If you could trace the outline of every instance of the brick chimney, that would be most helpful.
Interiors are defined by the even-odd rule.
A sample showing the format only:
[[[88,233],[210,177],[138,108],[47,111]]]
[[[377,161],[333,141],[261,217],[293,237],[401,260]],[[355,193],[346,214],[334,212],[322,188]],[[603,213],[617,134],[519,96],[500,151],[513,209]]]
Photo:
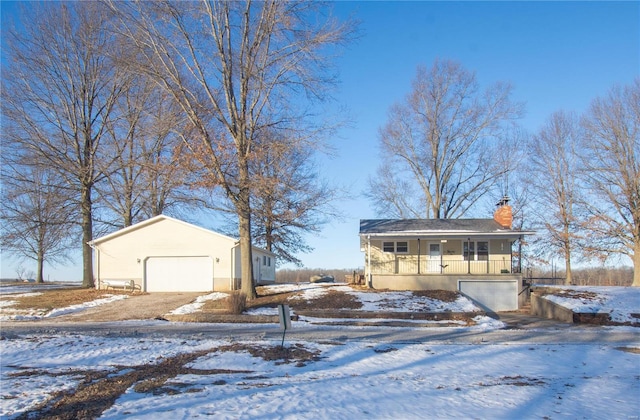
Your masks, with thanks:
[[[508,229],[512,228],[513,217],[512,212],[512,208],[509,204],[509,197],[505,196],[497,203],[498,208],[494,213],[494,220],[504,228]]]

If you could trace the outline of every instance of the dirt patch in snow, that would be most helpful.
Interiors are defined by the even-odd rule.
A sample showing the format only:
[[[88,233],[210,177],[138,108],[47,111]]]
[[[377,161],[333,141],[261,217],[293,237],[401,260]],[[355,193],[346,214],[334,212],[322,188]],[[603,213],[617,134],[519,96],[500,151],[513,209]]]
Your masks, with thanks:
[[[559,297],[573,299],[580,299],[590,301],[594,301],[600,299],[599,295],[593,292],[585,291],[571,290],[559,289],[561,290],[551,292],[547,291],[546,295],[552,294]]]
[[[444,290],[425,290],[421,291],[413,291],[414,296],[422,297],[426,297],[431,299],[438,300],[445,302],[454,302],[461,296],[459,292]]]
[[[327,292],[313,299],[305,299],[301,297],[292,297],[288,299],[288,304],[295,310],[299,312],[308,310],[347,309],[358,309],[362,307],[362,303],[354,296],[344,292],[333,290],[328,290]]]
[[[136,366],[115,366],[114,370],[104,371],[84,370],[66,371],[62,373],[51,373],[41,370],[26,370],[9,374],[16,377],[55,375],[59,376],[82,377],[76,389],[56,393],[37,407],[15,418],[22,420],[37,419],[54,420],[71,420],[96,418],[112,406],[119,397],[131,388],[138,393],[150,393],[156,395],[174,395],[186,392],[199,392],[200,390],[189,385],[171,380],[179,375],[204,375],[235,374],[242,375],[244,386],[252,386],[252,381],[265,379],[261,377],[250,376],[251,370],[197,369],[187,365],[199,358],[215,352],[247,352],[254,357],[259,357],[267,361],[273,361],[277,364],[294,363],[300,368],[308,363],[319,360],[320,352],[308,350],[301,344],[297,344],[293,347],[265,346],[242,344],[233,344],[225,346],[178,355],[164,359],[156,364],[147,364]],[[213,382],[217,385],[226,385],[226,380]],[[253,382],[253,386],[260,387],[261,382]]]

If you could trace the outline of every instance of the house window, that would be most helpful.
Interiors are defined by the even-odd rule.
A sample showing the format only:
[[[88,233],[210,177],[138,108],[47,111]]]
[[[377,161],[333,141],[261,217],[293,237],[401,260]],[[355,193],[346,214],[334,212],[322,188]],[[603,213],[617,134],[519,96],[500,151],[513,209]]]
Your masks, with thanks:
[[[263,266],[271,266],[271,257],[263,256]]]
[[[383,251],[387,253],[408,253],[408,242],[406,241],[399,241],[397,242],[383,242]]]
[[[467,261],[472,260],[474,259],[475,247],[475,243],[473,242],[464,242],[463,244],[463,248],[464,260]]]
[[[467,261],[471,260],[486,261],[489,259],[489,242],[485,241],[479,241],[475,242],[463,242],[463,250],[464,260]]]
[[[489,259],[489,243],[486,241],[478,241],[477,244],[477,260],[486,261]]]

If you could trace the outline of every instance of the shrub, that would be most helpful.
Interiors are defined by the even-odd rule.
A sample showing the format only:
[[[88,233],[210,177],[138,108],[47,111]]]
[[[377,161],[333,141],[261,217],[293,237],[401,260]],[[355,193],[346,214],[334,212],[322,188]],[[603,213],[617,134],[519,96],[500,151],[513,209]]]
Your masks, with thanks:
[[[235,291],[230,293],[226,300],[227,304],[227,309],[230,313],[235,314],[242,314],[247,307],[247,298],[246,294],[239,291]]]

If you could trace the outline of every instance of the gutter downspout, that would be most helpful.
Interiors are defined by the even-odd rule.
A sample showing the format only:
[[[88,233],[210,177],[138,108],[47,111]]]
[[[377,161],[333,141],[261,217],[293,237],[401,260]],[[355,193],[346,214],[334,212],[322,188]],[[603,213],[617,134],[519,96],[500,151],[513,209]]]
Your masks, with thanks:
[[[231,291],[235,290],[234,277],[234,270],[235,264],[234,257],[235,243],[234,245],[230,251],[230,277],[229,290]]]
[[[94,275],[95,285],[96,290],[100,290],[100,285],[101,281],[100,274],[100,252],[99,248],[92,243],[94,241],[87,242],[88,245],[95,251],[96,251],[95,256],[96,256],[95,261],[95,267],[94,267],[97,273],[97,275],[94,274],[96,273],[91,273]]]

